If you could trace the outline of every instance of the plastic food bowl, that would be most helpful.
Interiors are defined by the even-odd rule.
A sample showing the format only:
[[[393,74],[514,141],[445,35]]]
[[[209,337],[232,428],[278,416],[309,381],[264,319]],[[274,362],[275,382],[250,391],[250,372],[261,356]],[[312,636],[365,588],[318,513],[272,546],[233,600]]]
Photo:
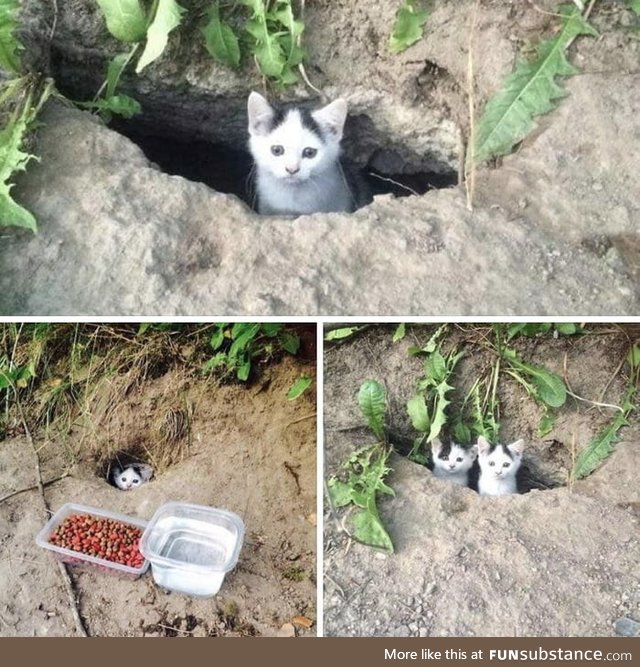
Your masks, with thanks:
[[[238,515],[221,509],[178,502],[171,502],[161,506],[152,518],[140,541],[140,549],[144,557],[150,561],[155,582],[162,587],[197,597],[211,597],[219,591],[226,573],[234,568],[238,560],[244,536],[244,523]]]
[[[101,518],[113,519],[140,528],[143,532],[147,526],[148,522],[144,520],[105,510],[73,503],[67,503],[60,508],[51,518],[38,534],[36,538],[37,545],[52,552],[55,557],[68,564],[75,565],[88,565],[108,573],[116,574],[130,578],[136,578],[146,572],[150,564],[146,559],[141,567],[135,568],[124,565],[55,545],[49,542],[49,538],[58,526],[69,516],[75,514],[83,514]]]

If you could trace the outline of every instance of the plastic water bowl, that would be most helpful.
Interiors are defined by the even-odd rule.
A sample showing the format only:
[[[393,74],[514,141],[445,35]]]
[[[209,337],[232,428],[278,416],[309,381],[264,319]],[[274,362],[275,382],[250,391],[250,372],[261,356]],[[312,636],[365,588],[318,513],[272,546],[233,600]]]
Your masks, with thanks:
[[[140,551],[150,562],[155,582],[162,587],[197,597],[211,597],[219,591],[226,573],[234,568],[238,560],[244,536],[244,523],[238,515],[221,509],[178,502],[171,502],[161,506],[152,518],[140,541]]]
[[[140,568],[131,567],[79,552],[52,544],[49,540],[52,534],[56,529],[68,516],[77,514],[116,520],[140,528],[143,532],[147,526],[147,521],[122,514],[84,505],[72,503],[67,503],[56,512],[36,536],[37,545],[50,551],[58,559],[70,565],[88,565],[105,573],[116,574],[130,578],[137,578],[148,569],[149,563],[146,559]]]

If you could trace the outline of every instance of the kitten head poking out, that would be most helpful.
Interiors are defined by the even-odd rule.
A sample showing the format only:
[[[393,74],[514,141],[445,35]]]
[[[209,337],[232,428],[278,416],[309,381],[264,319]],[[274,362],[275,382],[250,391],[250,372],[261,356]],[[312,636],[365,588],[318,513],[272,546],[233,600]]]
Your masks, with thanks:
[[[520,440],[508,445],[497,444],[491,445],[484,437],[480,436],[477,443],[480,472],[478,483],[478,492],[483,495],[505,495],[518,493],[517,482],[517,474],[522,462],[522,456],[525,444],[524,440]]]
[[[433,473],[437,477],[447,479],[455,483],[463,486],[467,486],[469,482],[469,472],[473,465],[477,455],[477,449],[475,445],[469,448],[464,447],[454,443],[443,445],[439,439],[435,439],[432,443]]]
[[[140,464],[136,463],[130,465],[122,466],[115,464],[111,467],[107,480],[121,490],[129,490],[137,488],[146,482],[150,480],[153,475],[153,471],[152,467],[146,464]]]
[[[347,115],[347,104],[344,99],[338,99],[323,107],[313,111],[294,105],[279,108],[271,105],[263,96],[253,91],[248,98],[247,109],[248,113],[249,147],[255,163],[258,201],[258,212],[264,214],[298,215],[323,211],[353,211],[353,197],[340,166],[340,144]]]

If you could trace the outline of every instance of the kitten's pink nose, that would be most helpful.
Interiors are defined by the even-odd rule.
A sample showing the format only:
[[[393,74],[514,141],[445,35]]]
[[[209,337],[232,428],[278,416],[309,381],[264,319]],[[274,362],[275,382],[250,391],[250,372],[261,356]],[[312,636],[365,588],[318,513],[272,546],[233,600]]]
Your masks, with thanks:
[[[294,165],[296,166],[287,166],[285,167],[287,172],[291,175],[298,173],[300,169],[299,165]]]

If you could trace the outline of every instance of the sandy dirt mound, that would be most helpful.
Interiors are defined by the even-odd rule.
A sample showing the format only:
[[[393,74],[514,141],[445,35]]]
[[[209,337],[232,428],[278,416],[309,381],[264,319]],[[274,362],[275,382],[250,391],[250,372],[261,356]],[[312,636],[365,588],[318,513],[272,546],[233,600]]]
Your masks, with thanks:
[[[636,415],[605,465],[585,480],[557,488],[504,497],[481,497],[472,491],[435,478],[426,468],[394,454],[389,482],[397,496],[380,502],[381,514],[396,548],[391,556],[349,540],[340,526],[350,522],[343,511],[325,514],[325,631],[328,635],[449,636],[614,636],[614,622],[621,617],[637,618],[640,608],[640,594],[635,565],[640,554],[640,507],[636,472],[640,463],[638,444],[640,429]],[[421,360],[407,356],[407,346],[426,342],[429,334],[422,328],[412,328],[403,342],[392,343],[393,328],[374,327],[349,342],[331,348],[326,355],[325,378],[326,473],[335,474],[349,453],[372,442],[358,413],[356,394],[361,382],[369,377],[384,381],[389,397],[390,425],[401,433],[412,433],[403,405],[412,396],[421,370]],[[570,398],[551,433],[541,439],[535,434],[540,412],[514,383],[502,382],[500,389],[503,440],[526,437],[528,455],[539,459],[564,482],[571,466],[573,437],[581,448],[612,416]],[[567,376],[575,393],[596,400],[610,379],[605,401],[619,402],[624,384],[615,371],[627,344],[625,334],[601,331],[599,335],[523,341],[526,357],[562,374],[563,358],[567,354]],[[459,367],[458,380],[470,380],[481,359],[468,359]],[[471,334],[456,332],[453,338],[460,346]]]
[[[202,381],[189,382],[172,371],[133,390],[111,416],[94,424],[95,438],[118,438],[123,444],[154,419],[162,402],[189,400],[195,404],[189,447],[182,461],[168,467],[147,484],[132,492],[120,492],[100,477],[93,461],[81,459],[73,466],[65,455],[84,437],[93,437],[89,429],[75,429],[71,436],[37,436],[45,482],[68,470],[71,475],[46,487],[46,498],[53,510],[68,502],[78,502],[148,519],[162,503],[174,500],[225,508],[242,516],[246,526],[245,541],[237,568],[228,574],[217,597],[199,600],[156,587],[150,572],[134,582],[80,568],[70,570],[77,592],[79,612],[91,636],[218,636],[276,635],[298,615],[315,622],[315,406],[312,391],[295,401],[288,401],[285,394],[301,372],[313,374],[313,367],[290,359],[264,369],[258,382],[248,388],[233,384],[220,386]],[[71,636],[75,631],[68,600],[53,558],[35,545],[35,537],[46,517],[36,489],[0,503],[1,549],[0,572],[0,635]],[[0,495],[34,484],[34,454],[25,438],[15,437],[0,443]],[[314,630],[298,626],[298,634],[314,634]]]
[[[470,213],[460,189],[433,190],[424,195],[395,199],[386,194],[354,215],[317,215],[294,220],[259,218],[235,197],[218,194],[203,185],[161,173],[130,142],[79,112],[59,106],[48,109],[36,145],[42,164],[33,164],[15,192],[40,221],[38,237],[10,230],[3,236],[0,310],[20,314],[204,314],[228,312],[259,314],[580,314],[628,314],[638,311],[638,185],[635,155],[629,148],[636,140],[637,41],[629,38],[629,17],[623,7],[611,5],[592,17],[601,34],[599,41],[579,40],[573,57],[584,73],[567,81],[568,96],[554,112],[544,117],[516,154],[478,175],[476,208]],[[390,174],[455,173],[459,159],[459,129],[466,131],[466,48],[470,3],[436,3],[426,38],[396,58],[385,50],[392,8],[374,1],[357,4],[314,3],[307,16],[311,71],[330,96],[345,95],[353,111],[344,145],[351,159]],[[219,69],[186,39],[173,42],[167,57],[141,79],[126,79],[125,90],[142,100],[146,114],[136,122],[139,131],[157,136],[209,141],[242,150],[245,144],[247,91],[259,84],[252,75]],[[26,40],[66,93],[76,100],[94,95],[107,59],[118,45],[105,37],[99,14],[83,0],[65,3],[50,52],[43,48],[48,8],[35,1],[28,4]],[[476,75],[478,105],[501,84],[522,44],[553,31],[553,18],[524,3],[484,2],[478,25]],[[308,97],[302,87],[290,96]]]

